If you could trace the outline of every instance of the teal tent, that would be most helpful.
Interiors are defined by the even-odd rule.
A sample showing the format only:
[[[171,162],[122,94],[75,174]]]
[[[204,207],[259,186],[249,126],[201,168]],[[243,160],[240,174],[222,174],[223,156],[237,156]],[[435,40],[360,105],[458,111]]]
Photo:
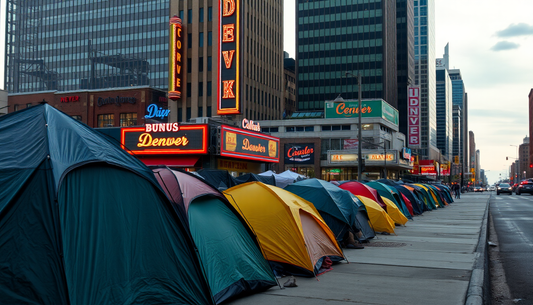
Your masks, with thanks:
[[[377,190],[380,196],[383,196],[389,199],[396,204],[396,205],[405,217],[412,220],[412,216],[409,212],[404,201],[403,200],[400,193],[395,189],[383,183],[374,181],[365,183],[367,185]]]
[[[213,304],[208,285],[204,278],[191,238],[157,182],[151,170],[104,136],[47,104],[43,104],[0,117],[0,301],[5,304]]]
[[[152,168],[156,178],[179,213],[183,214],[199,253],[201,263],[205,272],[206,278],[215,301],[218,304],[239,296],[246,295],[262,291],[276,285],[276,279],[268,263],[262,254],[259,243],[245,221],[229,202],[222,193],[199,177],[182,171],[172,170],[166,167]]]
[[[342,240],[347,231],[355,231],[354,229],[360,230],[363,234],[363,240],[367,240],[374,237],[375,233],[370,226],[364,205],[352,194],[348,191],[344,190],[333,184],[323,180],[314,178],[299,181],[285,187],[286,190],[312,203],[335,235],[338,242]]]

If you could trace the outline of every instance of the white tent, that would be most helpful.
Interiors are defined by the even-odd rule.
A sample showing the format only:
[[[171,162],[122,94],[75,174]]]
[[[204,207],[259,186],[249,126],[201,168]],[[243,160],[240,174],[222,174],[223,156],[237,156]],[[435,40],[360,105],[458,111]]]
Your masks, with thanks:
[[[258,174],[264,176],[270,176],[274,175],[276,182],[276,186],[282,188],[286,187],[286,186],[295,182],[306,178],[305,176],[298,174],[289,170],[279,174],[274,173],[274,172],[270,170],[263,173]]]

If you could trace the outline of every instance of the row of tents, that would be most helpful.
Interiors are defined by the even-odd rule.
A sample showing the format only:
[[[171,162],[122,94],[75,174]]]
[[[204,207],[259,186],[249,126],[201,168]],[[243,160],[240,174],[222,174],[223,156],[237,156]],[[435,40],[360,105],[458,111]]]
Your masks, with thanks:
[[[240,296],[263,291],[279,284],[275,275],[286,274],[318,276],[325,260],[340,261],[345,259],[340,243],[347,232],[362,232],[358,236],[363,242],[371,240],[377,232],[394,233],[395,224],[403,225],[413,216],[453,202],[447,188],[440,186],[401,184],[391,181],[380,181],[363,184],[355,181],[346,181],[335,185],[326,181],[295,176],[284,180],[273,173],[233,179],[222,172],[202,171],[190,173],[163,167],[149,168],[107,137],[50,106],[44,104],[0,117],[0,298],[3,304],[37,303],[42,304],[117,304],[131,303],[219,304]],[[271,178],[261,182],[258,177]]]

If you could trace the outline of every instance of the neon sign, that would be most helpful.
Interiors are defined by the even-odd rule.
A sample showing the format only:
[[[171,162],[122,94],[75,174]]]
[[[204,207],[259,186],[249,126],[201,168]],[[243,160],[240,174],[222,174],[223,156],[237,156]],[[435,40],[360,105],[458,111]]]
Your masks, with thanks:
[[[80,101],[80,96],[68,96],[66,97],[61,97],[60,99],[61,103],[77,102]]]
[[[175,16],[170,19],[169,23],[170,27],[170,50],[169,73],[169,87],[168,98],[172,100],[177,100],[181,98],[181,82],[182,74],[181,76],[182,62],[182,23],[180,17]]]
[[[259,123],[256,123],[252,120],[247,120],[245,117],[242,121],[242,128],[245,129],[256,131],[260,132],[261,130]]]
[[[420,139],[421,135],[420,130],[420,88],[416,87],[411,87],[407,90],[409,91],[408,98],[408,139],[409,147],[420,147],[421,142]]]
[[[240,0],[219,0],[219,34],[218,57],[218,81],[217,114],[221,115],[234,114],[240,114],[240,106],[239,102],[240,90],[240,84],[239,80],[240,72],[240,7],[241,5]]]
[[[177,123],[166,123],[162,124],[146,124],[145,127],[121,128],[121,142],[130,154],[143,155],[176,154],[207,154],[207,125],[180,125]]]
[[[279,138],[265,135],[261,133],[253,132],[227,126],[222,126],[221,131],[221,151],[220,155],[229,157],[253,160],[279,163]]]
[[[154,117],[163,119],[164,118],[169,116],[170,110],[159,107],[155,104],[152,104],[147,107],[147,113],[145,116],[145,118],[154,118]]]

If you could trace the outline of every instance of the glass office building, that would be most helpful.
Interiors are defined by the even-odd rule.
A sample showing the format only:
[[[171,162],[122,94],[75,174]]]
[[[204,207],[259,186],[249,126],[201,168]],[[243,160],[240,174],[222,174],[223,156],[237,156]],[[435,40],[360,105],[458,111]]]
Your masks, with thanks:
[[[145,0],[132,0],[98,1],[76,0],[67,1],[53,0],[7,0],[5,88],[9,93],[47,91],[71,91],[83,89],[97,89],[138,86],[149,86],[165,90],[168,86],[168,35],[169,1]]]
[[[408,133],[408,97],[407,99],[408,86],[413,84],[415,76],[414,65],[414,4],[413,0],[396,0],[397,6],[396,10],[397,22],[397,69],[398,89],[397,94],[398,104],[397,108],[400,114],[399,119],[399,128],[400,132],[407,135]]]
[[[453,140],[453,118],[452,95],[452,83],[450,78],[446,69],[438,69],[436,72],[436,98],[437,118],[436,116],[437,124],[437,148],[441,150],[441,154],[448,160],[452,160]]]
[[[296,4],[297,20],[297,49],[298,105],[297,110],[323,110],[325,101],[334,99],[340,94],[345,99],[358,99],[357,72],[362,74],[362,98],[382,98],[397,109],[396,20],[396,1],[384,0],[365,0],[319,1],[297,0]],[[344,72],[351,72],[347,76]]]
[[[436,76],[435,35],[435,7],[434,0],[414,0],[414,25],[415,47],[415,80],[414,85],[420,87],[421,119],[421,149],[417,151],[419,155],[433,159],[438,157],[437,146],[436,100],[435,94],[436,90]]]

